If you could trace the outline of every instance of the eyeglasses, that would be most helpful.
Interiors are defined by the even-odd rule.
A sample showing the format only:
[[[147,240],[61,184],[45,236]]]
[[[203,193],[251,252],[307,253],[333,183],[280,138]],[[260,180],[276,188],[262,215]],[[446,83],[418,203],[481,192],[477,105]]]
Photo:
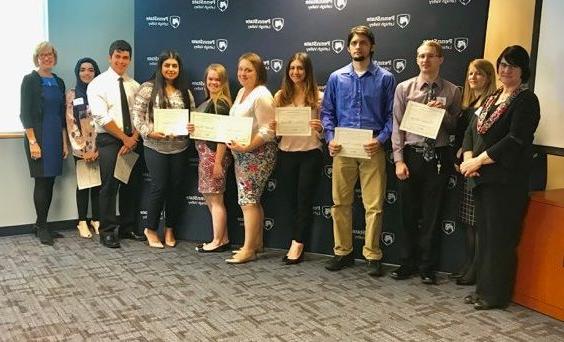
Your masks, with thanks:
[[[46,53],[41,53],[37,56],[39,56],[39,58],[43,58],[52,57],[54,56],[54,53],[53,52],[50,52]]]
[[[429,59],[437,57],[441,57],[440,56],[433,54],[419,54],[418,56],[417,54],[417,59],[423,59],[427,58]]]

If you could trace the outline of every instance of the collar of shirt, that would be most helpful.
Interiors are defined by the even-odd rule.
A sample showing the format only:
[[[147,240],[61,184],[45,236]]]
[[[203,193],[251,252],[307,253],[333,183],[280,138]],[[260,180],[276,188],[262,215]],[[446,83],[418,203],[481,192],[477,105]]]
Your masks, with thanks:
[[[416,82],[416,89],[421,91],[425,90],[426,87],[429,82],[424,81],[420,76],[418,76]],[[436,89],[437,91],[441,91],[443,88],[443,79],[439,77],[438,77],[430,84],[436,84]]]
[[[126,73],[122,75],[117,74],[110,66],[107,71],[111,77],[117,81],[120,77],[123,77],[124,82],[128,81],[130,78]]]
[[[369,73],[373,75],[375,75],[378,71],[379,66],[376,65],[375,62],[371,62],[368,67],[366,71],[363,75],[363,76]],[[359,77],[357,73],[354,70],[353,65],[351,62],[350,64],[346,66],[343,70],[343,74],[347,74],[351,76],[354,76]]]

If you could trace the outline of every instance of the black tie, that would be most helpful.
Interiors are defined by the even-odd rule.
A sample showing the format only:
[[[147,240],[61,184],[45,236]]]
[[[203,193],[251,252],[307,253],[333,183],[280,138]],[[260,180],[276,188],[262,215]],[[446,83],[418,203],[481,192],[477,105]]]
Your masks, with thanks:
[[[126,135],[130,136],[132,133],[131,121],[129,108],[126,94],[123,82],[123,77],[119,77],[119,82],[121,102],[122,116],[123,127],[123,131]]]
[[[424,149],[423,156],[425,161],[431,161],[436,157],[435,152],[435,146],[436,140],[429,138],[425,138],[423,145]],[[433,83],[432,84],[426,83],[427,95],[426,93],[425,104],[431,101],[436,100],[436,90],[437,84]]]

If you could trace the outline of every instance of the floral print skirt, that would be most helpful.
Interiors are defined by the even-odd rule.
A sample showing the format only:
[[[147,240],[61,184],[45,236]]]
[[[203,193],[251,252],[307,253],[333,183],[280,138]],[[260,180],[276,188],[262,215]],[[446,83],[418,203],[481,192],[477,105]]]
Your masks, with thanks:
[[[274,169],[276,162],[277,145],[271,142],[263,145],[250,152],[239,153],[233,151],[235,171],[238,191],[238,202],[240,206],[259,203],[268,178]]]
[[[203,194],[219,194],[225,192],[227,171],[232,160],[229,150],[226,151],[222,162],[222,173],[220,177],[214,177],[213,172],[215,161],[216,151],[212,150],[204,141],[196,141],[196,147],[199,156],[198,175],[198,191]]]

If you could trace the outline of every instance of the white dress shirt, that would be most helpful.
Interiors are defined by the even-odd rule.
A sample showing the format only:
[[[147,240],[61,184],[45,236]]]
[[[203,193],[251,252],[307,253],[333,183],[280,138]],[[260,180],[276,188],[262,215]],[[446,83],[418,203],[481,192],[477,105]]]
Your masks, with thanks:
[[[123,77],[123,82],[130,110],[130,116],[132,117],[131,111],[134,105],[135,96],[140,84],[126,74],[120,76],[111,67],[96,77],[89,85],[87,90],[87,94],[90,107],[95,124],[97,133],[107,133],[104,126],[113,120],[118,127],[123,130],[121,99],[119,85],[119,77]],[[132,122],[131,127],[134,127]]]

